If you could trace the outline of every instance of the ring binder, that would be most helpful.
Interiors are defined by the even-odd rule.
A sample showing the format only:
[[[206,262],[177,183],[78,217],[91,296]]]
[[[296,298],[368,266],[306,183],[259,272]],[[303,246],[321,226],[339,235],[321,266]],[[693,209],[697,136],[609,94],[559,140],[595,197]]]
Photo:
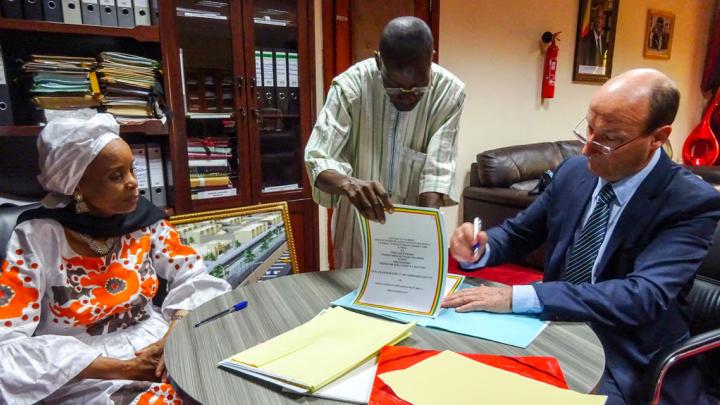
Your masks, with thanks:
[[[148,26],[151,25],[151,16],[149,0],[133,0],[135,24],[139,26],[142,25]]]
[[[60,0],[43,0],[43,10],[45,21],[58,22],[63,22],[62,7],[61,9]]]
[[[261,51],[262,57],[263,84],[262,97],[262,109],[269,109],[276,108],[275,95],[275,86],[273,60],[273,52],[269,51]]]
[[[299,77],[298,54],[294,52],[288,52],[287,56],[288,60],[288,86],[290,89],[290,97],[288,109],[288,113],[295,114],[299,112]]]
[[[118,26],[117,13],[116,5],[114,0],[99,0],[100,6],[100,21],[103,26]]]
[[[43,20],[43,6],[40,0],[23,0],[23,13],[24,19],[29,20]]]
[[[123,27],[130,28],[135,26],[135,23],[133,9],[132,0],[117,0],[117,10],[118,26]]]
[[[98,0],[82,0],[82,24],[89,25],[101,25],[100,15],[99,10],[99,4]]]
[[[4,64],[2,56],[2,50],[0,47],[0,125],[13,125],[14,123],[11,105],[9,90],[6,78]]]
[[[23,19],[22,6],[22,0],[2,0],[2,13],[3,17],[8,18]]]
[[[287,68],[287,52],[277,51],[275,54],[275,72],[277,88],[277,108],[284,114],[288,113],[290,97],[289,94]]]
[[[62,0],[62,9],[63,19],[64,23],[69,24],[82,24],[81,9],[79,0]]]

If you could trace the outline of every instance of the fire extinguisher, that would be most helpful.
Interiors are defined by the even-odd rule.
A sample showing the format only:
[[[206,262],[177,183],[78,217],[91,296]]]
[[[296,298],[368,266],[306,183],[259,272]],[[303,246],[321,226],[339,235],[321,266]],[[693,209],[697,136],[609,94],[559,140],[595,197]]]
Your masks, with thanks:
[[[561,33],[559,32],[552,34],[549,32],[545,32],[542,38],[545,43],[551,42],[546,51],[542,85],[542,99],[554,98],[556,79],[557,63],[557,59],[559,48],[556,43],[556,40],[559,41],[558,35]]]

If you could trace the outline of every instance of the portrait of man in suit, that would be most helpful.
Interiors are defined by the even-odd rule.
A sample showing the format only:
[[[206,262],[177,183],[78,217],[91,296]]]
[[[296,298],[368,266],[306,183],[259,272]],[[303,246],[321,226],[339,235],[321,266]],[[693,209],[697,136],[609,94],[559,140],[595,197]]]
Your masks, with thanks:
[[[666,38],[664,32],[664,27],[665,23],[662,16],[658,16],[656,19],[650,34],[650,37],[648,45],[649,48],[659,51],[667,48]]]
[[[608,396],[607,405],[638,404],[640,381],[653,355],[664,348],[688,339],[687,299],[699,266],[705,256],[720,217],[720,194],[709,184],[672,161],[662,149],[670,134],[681,97],[674,83],[663,73],[650,69],[634,69],[610,79],[591,98],[586,115],[573,131],[583,146],[581,155],[569,158],[558,167],[549,186],[528,208],[497,226],[476,234],[468,222],[455,229],[450,244],[450,251],[465,270],[493,266],[522,258],[543,244],[546,250],[542,282],[530,285],[467,288],[455,293],[445,299],[442,306],[462,311],[506,312],[534,314],[545,320],[586,322],[598,336],[605,352],[606,368],[596,393]],[[702,378],[693,360],[688,359],[673,367],[667,375],[662,386],[662,404],[710,404],[702,386]]]
[[[588,34],[581,38],[579,46],[580,64],[588,66],[604,66],[605,62],[605,53],[607,49],[606,20],[607,21],[605,12],[595,7],[591,13],[591,29]]]
[[[674,14],[665,11],[649,9],[646,25],[644,51],[644,56],[650,58],[669,59],[672,45],[672,40],[674,21]]]

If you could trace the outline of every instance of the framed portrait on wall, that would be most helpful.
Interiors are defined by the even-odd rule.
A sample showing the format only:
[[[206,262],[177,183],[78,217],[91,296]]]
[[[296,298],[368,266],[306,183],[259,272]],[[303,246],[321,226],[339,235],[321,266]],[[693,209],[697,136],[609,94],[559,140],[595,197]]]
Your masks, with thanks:
[[[299,272],[288,211],[287,202],[275,203],[173,216],[168,219],[177,230],[182,243],[191,247],[202,257],[209,274],[226,280],[233,288],[260,280],[274,278]]]
[[[671,13],[663,11],[650,9],[648,11],[645,34],[644,49],[644,58],[665,59],[669,59],[670,57],[675,21],[675,15]]]
[[[619,0],[580,0],[573,70],[573,81],[588,82],[604,82],[611,77],[612,64],[619,6]]]

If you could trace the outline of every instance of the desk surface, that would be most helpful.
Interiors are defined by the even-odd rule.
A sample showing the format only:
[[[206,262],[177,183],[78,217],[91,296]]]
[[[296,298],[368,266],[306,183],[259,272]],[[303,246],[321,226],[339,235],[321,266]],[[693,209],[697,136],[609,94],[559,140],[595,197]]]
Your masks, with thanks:
[[[199,307],[176,325],[165,347],[165,361],[169,376],[177,391],[189,400],[193,399],[204,404],[275,404],[298,403],[328,404],[337,402],[310,397],[292,396],[279,392],[277,388],[219,369],[216,364],[225,358],[289,330],[311,319],[332,301],[346,294],[358,286],[361,273],[360,269],[339,271],[307,273],[279,278],[238,288]],[[552,322],[527,349],[419,326],[415,328],[411,336],[399,344],[420,348],[506,355],[532,355],[553,356],[558,359],[570,388],[585,393],[593,391],[602,376],[605,360],[601,343],[589,327],[583,323],[570,323]],[[196,329],[192,327],[195,322],[232,305],[241,300],[249,300],[248,308],[204,325]],[[465,283],[478,284],[478,280],[466,279]]]

